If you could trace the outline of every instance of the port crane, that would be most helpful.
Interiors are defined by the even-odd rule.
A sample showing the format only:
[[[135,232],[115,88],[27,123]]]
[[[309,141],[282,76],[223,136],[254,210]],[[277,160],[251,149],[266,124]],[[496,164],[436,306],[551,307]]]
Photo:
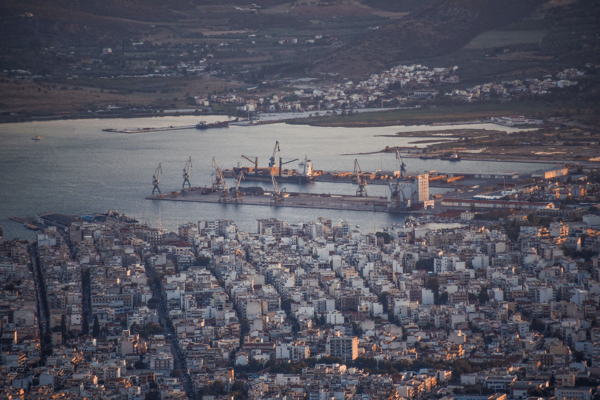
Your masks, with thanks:
[[[278,141],[276,141],[272,156],[270,159],[269,164],[269,168],[271,168],[275,166],[276,164],[277,155],[280,150]]]
[[[388,182],[391,194],[390,199],[390,209],[394,210],[403,209],[411,208],[413,193],[408,196],[403,192],[408,189],[412,193],[411,183],[408,185],[401,185],[399,180],[395,184],[391,184]]]
[[[356,175],[357,183],[359,186],[356,193],[356,196],[361,197],[366,197],[367,195],[366,185],[367,185],[366,179],[365,179],[361,176],[362,172],[362,171],[359,164],[357,159],[355,159],[354,166],[354,174]]]
[[[213,181],[212,188],[214,191],[221,190],[225,192],[226,190],[227,192],[227,185],[222,169],[218,166],[214,157],[213,157],[212,161],[212,165],[215,170],[215,180]]]
[[[241,170],[238,176],[235,181],[235,195],[236,199],[240,198],[239,185],[240,187],[241,180],[245,179],[244,178],[243,170],[242,172]]]
[[[411,193],[407,197],[404,192],[407,188],[412,193],[412,189],[410,185],[401,184],[401,182],[405,180],[406,176],[406,165],[403,160],[401,156],[400,151],[398,147],[396,147],[396,158],[400,165],[400,175],[395,184],[388,183],[391,192],[390,201],[390,209],[405,209],[410,207],[411,205],[413,194]]]
[[[253,164],[254,166],[254,174],[258,174],[258,156],[257,158],[256,156],[254,161],[248,157],[244,155],[240,156]]]
[[[282,158],[280,156],[279,161],[279,173],[278,171],[279,177],[281,177],[282,171],[282,166],[299,160],[297,158],[295,159],[289,160],[291,161],[282,162]]]
[[[400,166],[400,179],[404,179],[406,172],[406,164],[404,163],[400,153],[400,151],[398,147],[396,147],[396,159],[399,160]]]
[[[153,176],[153,182],[152,182],[154,186],[152,191],[152,195],[154,195],[155,191],[157,190],[159,194],[161,194],[160,187],[159,189],[159,184],[160,176],[162,172],[161,163],[159,163]]]
[[[243,171],[241,171],[235,181],[235,187],[231,187],[228,191],[226,187],[220,195],[219,200],[220,203],[237,203],[241,202],[242,198],[239,189],[240,183],[244,176]]]
[[[271,176],[274,189],[273,196],[271,203],[275,203],[276,204],[284,199],[284,195],[282,193],[286,191],[285,187],[284,189],[280,191],[278,187],[278,184],[275,178],[275,176],[271,171]]]
[[[189,180],[190,174],[190,170],[192,166],[192,161],[191,156],[190,156],[183,170],[183,181],[182,190],[185,189],[186,182],[188,184],[188,188],[191,188],[191,184]]]

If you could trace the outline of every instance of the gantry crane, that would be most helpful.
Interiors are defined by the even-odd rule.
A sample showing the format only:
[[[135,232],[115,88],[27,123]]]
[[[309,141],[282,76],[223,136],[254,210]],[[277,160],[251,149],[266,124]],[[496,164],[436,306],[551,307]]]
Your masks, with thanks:
[[[159,189],[159,184],[160,176],[162,172],[161,163],[159,163],[153,176],[153,182],[152,182],[154,186],[152,191],[152,195],[154,195],[155,191],[158,190],[158,193],[161,194],[160,187]]]
[[[276,161],[277,155],[280,150],[278,141],[276,141],[274,148],[272,157],[270,159],[269,164],[269,168],[271,168],[275,166],[276,165]]]
[[[366,185],[367,185],[366,179],[365,179],[361,176],[362,172],[362,171],[357,160],[358,159],[355,159],[354,166],[354,174],[356,175],[357,183],[359,186],[356,193],[356,196],[361,197],[366,197],[367,195]]]
[[[254,166],[254,173],[255,175],[258,174],[258,156],[257,158],[256,156],[254,161],[248,157],[243,155],[241,157],[251,162]]]
[[[289,160],[291,161],[282,162],[282,158],[280,156],[279,161],[279,173],[278,171],[279,177],[281,177],[282,171],[282,166],[298,160],[297,158],[295,159]]]
[[[214,157],[213,157],[212,161],[212,165],[215,170],[215,178],[212,185],[212,188],[214,191],[221,190],[225,192],[227,191],[227,184],[223,174],[223,172],[219,166],[218,166]]]
[[[191,156],[190,156],[183,170],[183,178],[182,191],[185,187],[186,183],[187,183],[189,188],[191,188],[191,184],[189,180],[190,174],[190,169],[192,166],[192,161]]]

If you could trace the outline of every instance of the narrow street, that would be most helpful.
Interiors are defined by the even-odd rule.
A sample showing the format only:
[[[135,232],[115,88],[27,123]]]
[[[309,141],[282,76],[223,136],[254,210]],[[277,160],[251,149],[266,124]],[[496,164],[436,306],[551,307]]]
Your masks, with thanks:
[[[91,287],[90,272],[89,268],[87,268],[82,270],[82,296],[83,294],[82,303],[82,313],[83,321],[87,321],[88,326],[87,327],[89,331],[89,325],[93,322],[92,319],[91,294]]]
[[[51,354],[52,350],[52,344],[46,341],[46,335],[50,333],[49,318],[49,309],[46,294],[46,289],[42,271],[37,252],[37,244],[34,243],[29,246],[29,250],[32,264],[32,270],[36,286],[38,310],[41,350],[41,356],[40,363],[44,365],[48,354]]]
[[[174,359],[174,369],[179,369],[181,373],[180,379],[183,383],[188,399],[192,400],[196,400],[196,394],[189,374],[187,368],[187,364],[179,343],[178,338],[168,317],[166,301],[166,295],[162,287],[162,281],[156,280],[151,286],[153,297],[160,300],[157,309],[159,316],[161,325],[164,329],[165,335],[171,346]],[[146,263],[146,274],[149,280],[154,279],[157,275],[153,267]]]

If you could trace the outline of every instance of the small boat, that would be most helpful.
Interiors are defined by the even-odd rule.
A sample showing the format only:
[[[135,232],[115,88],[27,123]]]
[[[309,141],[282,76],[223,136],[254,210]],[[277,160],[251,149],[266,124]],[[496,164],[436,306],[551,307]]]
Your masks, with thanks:
[[[34,136],[36,137],[32,137],[32,141],[33,140],[39,141],[43,139],[39,136]]]
[[[214,128],[225,128],[229,126],[229,122],[227,121],[218,122],[209,124],[204,121],[200,121],[196,126],[196,129],[202,130]]]

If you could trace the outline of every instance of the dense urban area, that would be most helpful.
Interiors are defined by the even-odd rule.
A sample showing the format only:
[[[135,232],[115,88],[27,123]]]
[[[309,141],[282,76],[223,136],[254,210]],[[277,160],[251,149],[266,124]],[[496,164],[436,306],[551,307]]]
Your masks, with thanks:
[[[0,0],[0,144],[1,175],[0,226],[0,400],[600,400],[600,2],[596,0],[98,0]],[[171,206],[170,230],[106,208],[138,212],[144,201],[159,220]],[[212,162],[212,185],[191,186],[192,156],[202,171]],[[267,168],[263,166],[262,144],[276,141]],[[328,127],[367,128],[350,135]],[[279,155],[279,140],[286,144],[285,162]],[[490,163],[512,163],[504,173]],[[237,160],[221,169],[216,159]],[[156,166],[151,182],[148,165]],[[172,183],[183,176],[181,189]]]
[[[443,211],[368,233],[343,221],[335,222],[325,216],[308,223],[287,223],[273,218],[256,221],[256,232],[239,232],[233,220],[201,220],[180,225],[176,233],[150,227],[115,212],[80,216],[49,214],[38,216],[35,224],[42,228],[33,242],[8,238],[0,243],[0,273],[3,289],[0,295],[0,398],[7,399],[364,399],[404,399],[487,400],[522,399],[591,400],[597,395],[600,346],[599,310],[600,288],[600,184],[596,170],[584,169],[544,175],[500,199],[451,201]],[[529,199],[529,203],[513,201],[518,194]]]

